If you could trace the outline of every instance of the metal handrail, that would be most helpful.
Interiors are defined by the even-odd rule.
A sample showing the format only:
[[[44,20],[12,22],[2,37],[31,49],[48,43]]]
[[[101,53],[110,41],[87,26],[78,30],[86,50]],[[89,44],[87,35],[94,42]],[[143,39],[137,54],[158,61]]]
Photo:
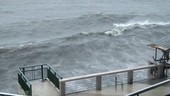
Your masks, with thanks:
[[[29,81],[40,79],[44,80],[44,79],[48,78],[59,90],[60,85],[59,87],[59,80],[63,78],[58,74],[57,73],[52,67],[51,69],[51,66],[47,64],[41,64],[39,65],[34,65],[22,67],[21,66],[18,70],[18,74],[21,75],[25,83],[24,84],[28,86],[30,88],[30,92],[31,96],[32,96],[32,86]],[[25,73],[30,71],[31,73],[31,70],[33,74],[31,75],[34,76],[30,79],[28,79],[29,77],[29,75],[27,79],[27,77],[28,76],[24,75],[28,73]],[[40,69],[41,73],[40,74],[39,73],[37,77],[37,74],[35,78],[35,72],[39,71]],[[44,76],[45,76],[47,75],[47,77],[44,78]],[[45,73],[46,75],[44,75],[44,71]],[[48,76],[50,74],[52,75]],[[38,76],[41,75],[41,77]]]
[[[32,86],[28,79],[27,79],[23,73],[19,68],[18,71],[18,75],[19,73],[22,77],[25,83],[29,88],[29,92],[28,95],[31,96],[32,96]],[[13,95],[11,96],[16,96],[14,95]]]
[[[129,69],[125,69],[110,71],[106,72],[96,73],[87,75],[72,77],[68,78],[64,78],[59,81],[64,82],[65,82],[77,80],[89,78],[100,76],[108,75],[113,74],[122,73],[132,71],[145,69],[149,68],[158,67],[159,65],[154,66],[156,65],[150,65],[148,66],[142,66],[134,68]]]
[[[19,73],[20,74],[24,77],[25,81],[30,85],[31,85],[29,81],[21,71],[21,70],[18,69]]]
[[[57,73],[49,64],[44,64],[47,65],[54,73],[55,71],[55,75],[61,79],[63,78],[58,74]]]
[[[0,96],[24,96],[26,95],[21,95],[8,93],[0,92]]]
[[[18,69],[26,68],[35,67],[43,65],[49,65],[47,64],[37,64],[39,65],[35,65],[23,66]]]
[[[43,69],[46,69],[44,67],[45,65],[47,69],[51,69],[56,75],[58,78],[62,79],[62,77],[58,74],[57,73],[49,64],[38,64],[40,65],[36,65],[24,66],[19,68],[20,70],[20,72],[24,67],[24,69],[34,67],[38,67],[43,65]],[[25,70],[25,72],[28,71],[33,71],[31,69],[29,70]],[[34,69],[37,70],[42,70],[40,69]],[[23,72],[21,72],[21,73],[22,73]]]
[[[133,82],[133,71],[152,68],[163,66],[159,64],[160,65],[152,65],[142,66],[134,68],[128,69],[123,69],[111,71],[98,73],[91,74],[87,75],[72,77],[68,78],[64,78],[60,80],[60,94],[61,96],[65,96],[66,82],[74,81],[77,80],[81,80],[83,79],[94,78],[95,76],[96,80],[96,90],[101,90],[102,86],[102,76],[114,74],[123,73],[128,72],[127,80],[128,84],[132,84]]]
[[[139,96],[139,94],[146,92],[153,89],[161,86],[165,84],[170,82],[170,79],[163,81],[150,86],[137,91],[131,93],[125,96]]]

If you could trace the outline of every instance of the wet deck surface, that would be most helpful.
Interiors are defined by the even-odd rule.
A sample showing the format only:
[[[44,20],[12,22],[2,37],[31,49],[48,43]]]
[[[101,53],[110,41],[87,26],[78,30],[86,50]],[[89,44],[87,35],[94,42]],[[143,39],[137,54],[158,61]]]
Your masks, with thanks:
[[[42,82],[41,80],[37,80],[35,81],[31,81],[32,86],[33,96],[59,96],[59,92],[52,84],[52,83],[47,80]]]
[[[71,94],[65,95],[68,96],[124,96],[130,93],[146,87],[150,85],[151,84],[141,83],[135,83],[131,85],[125,84],[124,83],[123,87],[122,89],[120,85],[117,86],[117,90],[116,91],[115,87],[108,87],[104,88],[100,91],[95,90],[91,90],[83,92]],[[164,85],[166,86],[162,86],[151,91],[145,92],[147,93],[140,94],[140,96],[164,96],[168,94],[170,94],[170,86]]]
[[[68,94],[65,96],[123,96],[127,95],[127,94],[132,92],[146,87],[156,83],[157,82],[159,82],[159,80],[142,80],[144,81],[133,82],[135,83],[131,85],[125,84],[121,85],[117,85],[117,89],[115,86],[109,87],[105,87],[101,89],[103,90],[99,91],[98,91],[94,89],[95,90],[90,90],[82,92],[72,93],[73,94]],[[32,83],[33,95],[34,96],[60,96],[59,93],[59,92],[52,84],[52,83],[47,80],[43,82],[39,80],[37,81],[30,82]],[[167,84],[155,89],[142,94],[139,95],[141,96],[164,96],[168,94],[170,94],[170,83]]]

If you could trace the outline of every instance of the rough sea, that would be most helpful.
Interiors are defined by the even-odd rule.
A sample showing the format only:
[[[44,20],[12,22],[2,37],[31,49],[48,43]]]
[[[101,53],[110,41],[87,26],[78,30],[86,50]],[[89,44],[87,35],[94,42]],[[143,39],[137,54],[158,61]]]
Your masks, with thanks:
[[[52,66],[62,78],[77,76],[94,73],[134,67],[146,65],[148,64],[148,60],[152,60],[152,56],[154,55],[154,49],[149,48],[147,45],[154,42],[159,39],[170,34],[170,0],[0,0],[0,92],[4,92],[17,93],[17,68],[24,66],[40,64],[48,64]],[[87,84],[83,83],[81,82],[73,82],[69,83],[68,92],[73,92],[71,91],[88,89],[91,83]],[[137,79],[141,78],[145,78],[146,74],[141,74],[136,76]],[[105,86],[109,85],[113,80],[108,78]]]

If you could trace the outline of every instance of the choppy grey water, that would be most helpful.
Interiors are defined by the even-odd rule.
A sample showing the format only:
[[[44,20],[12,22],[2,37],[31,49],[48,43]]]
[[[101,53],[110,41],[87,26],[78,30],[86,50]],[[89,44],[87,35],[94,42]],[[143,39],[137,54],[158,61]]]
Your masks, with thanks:
[[[23,66],[39,64],[49,64],[63,77],[68,77],[100,72],[125,68],[131,68],[136,66],[147,65],[147,61],[152,59],[153,51],[145,45],[149,44],[162,37],[170,34],[170,1],[168,0],[160,1],[162,0],[89,0],[0,0],[0,72],[0,91],[16,93],[17,91],[17,68]],[[75,89],[78,83],[74,83],[70,88]],[[86,85],[78,84],[83,86],[86,90]],[[139,77],[145,76],[141,74]]]

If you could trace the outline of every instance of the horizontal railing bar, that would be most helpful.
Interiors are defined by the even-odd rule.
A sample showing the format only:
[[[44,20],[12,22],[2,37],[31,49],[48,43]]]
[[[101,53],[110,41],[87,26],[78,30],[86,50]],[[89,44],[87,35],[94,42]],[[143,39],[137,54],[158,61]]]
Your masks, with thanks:
[[[32,69],[34,70],[31,69],[23,71],[26,72],[34,71],[41,70],[41,68],[36,68],[38,69]],[[47,68],[42,68],[45,69],[49,69]]]
[[[170,79],[166,80],[163,81],[150,86],[142,89],[129,94],[126,96],[133,96],[138,95],[145,92],[153,89],[161,86],[165,84],[170,82]]]
[[[49,66],[46,64],[40,64],[38,65],[32,65],[20,67],[20,69],[25,68],[29,68],[34,67],[43,66],[41,65],[46,66],[44,65]]]
[[[31,81],[42,79],[41,78],[41,77],[37,78],[31,79],[28,80]]]
[[[97,73],[86,75],[73,77],[61,79],[60,81],[63,82],[65,82],[77,80],[89,78],[100,76],[113,74],[122,73],[130,71],[132,71],[144,69],[156,67],[160,66],[158,65],[149,65],[147,66],[142,66],[134,68],[128,69],[124,69],[111,71],[99,73]]]
[[[0,96],[2,95],[3,96],[3,95],[6,96],[24,96],[26,95],[21,95],[8,93],[0,92]]]
[[[24,68],[26,73],[28,71],[33,71],[33,70],[29,69],[31,70],[27,70],[27,68],[36,67],[43,66],[43,70],[45,65],[46,68],[49,68],[56,73],[56,76],[61,79],[63,78],[58,74],[57,73],[49,64],[41,64],[39,65],[35,65],[25,66],[18,68],[20,69]],[[34,68],[35,71],[41,69],[39,68],[35,69]]]

